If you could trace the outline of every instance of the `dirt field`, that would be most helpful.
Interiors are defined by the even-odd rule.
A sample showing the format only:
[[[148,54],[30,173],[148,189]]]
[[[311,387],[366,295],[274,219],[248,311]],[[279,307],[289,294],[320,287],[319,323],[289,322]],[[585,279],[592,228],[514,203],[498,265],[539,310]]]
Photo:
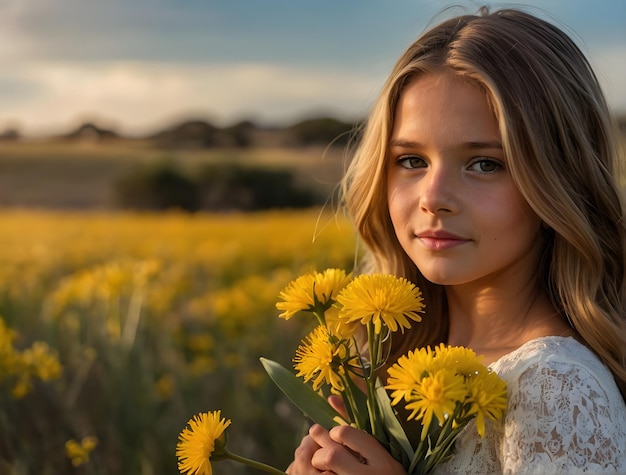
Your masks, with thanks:
[[[147,142],[125,139],[97,142],[84,141],[60,141],[0,142],[0,206],[70,209],[110,209],[115,207],[114,183],[137,167],[155,161],[167,159],[193,174],[195,168],[205,163],[229,162],[253,166],[263,166],[293,170],[300,184],[330,193],[342,174],[345,151],[341,148],[275,148],[168,150],[158,149]]]

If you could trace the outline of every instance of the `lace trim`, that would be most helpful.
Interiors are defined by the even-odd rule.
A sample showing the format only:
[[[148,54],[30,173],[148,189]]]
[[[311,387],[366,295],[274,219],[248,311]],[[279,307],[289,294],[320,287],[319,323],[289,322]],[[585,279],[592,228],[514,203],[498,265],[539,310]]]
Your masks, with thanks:
[[[498,427],[490,426],[484,439],[480,439],[472,425],[467,428],[457,443],[455,456],[449,462],[438,469],[436,473],[503,473],[507,474],[586,473],[626,473],[626,406],[611,374],[591,351],[572,338],[546,337],[528,343],[491,365],[507,382],[509,390],[509,406],[504,423]]]

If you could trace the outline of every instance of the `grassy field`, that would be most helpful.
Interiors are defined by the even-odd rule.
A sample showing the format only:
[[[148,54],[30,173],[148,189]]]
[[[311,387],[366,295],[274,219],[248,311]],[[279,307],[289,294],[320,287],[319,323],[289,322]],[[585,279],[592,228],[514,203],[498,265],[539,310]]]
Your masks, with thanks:
[[[302,272],[330,267],[353,268],[354,244],[351,227],[342,219],[319,210],[222,215],[165,213],[155,214],[13,211],[0,212],[0,331],[0,473],[9,475],[42,474],[176,474],[176,437],[193,414],[219,409],[232,420],[229,445],[234,451],[285,468],[306,426],[304,418],[286,401],[264,373],[258,359],[262,355],[288,366],[301,337],[313,322],[279,320],[275,304],[280,289]],[[75,457],[76,467],[66,453],[65,443],[98,440],[87,460]],[[223,461],[213,473],[228,474],[248,473],[238,465]],[[54,362],[61,365],[60,374],[54,374]]]
[[[233,162],[293,170],[304,185],[312,185],[330,194],[345,167],[342,148],[160,150],[142,141],[120,140],[101,143],[78,141],[0,142],[0,418],[0,473],[10,475],[42,474],[129,475],[177,474],[175,448],[179,432],[195,413],[219,409],[232,420],[229,445],[235,452],[282,467],[287,465],[307,422],[281,395],[261,369],[258,359],[262,355],[289,365],[296,346],[308,327],[308,322],[279,320],[274,305],[280,289],[302,272],[330,267],[353,268],[354,238],[351,226],[331,209],[237,214],[176,213],[144,214],[115,211],[114,182],[138,166],[167,158],[191,173],[203,163]],[[249,473],[240,466],[223,461],[213,473],[232,475]],[[86,454],[81,441],[98,440],[87,460],[76,456]],[[68,441],[75,446],[74,460],[65,452]]]
[[[142,141],[116,140],[102,143],[67,141],[0,142],[0,383],[0,473],[9,475],[44,474],[176,474],[176,437],[193,414],[218,409],[233,420],[231,444],[239,453],[285,467],[306,425],[303,417],[285,400],[263,371],[258,359],[262,355],[288,364],[307,325],[279,320],[274,306],[279,290],[302,271],[333,266],[352,268],[354,243],[350,227],[342,219],[321,210],[220,215],[175,213],[147,214],[117,212],[113,184],[139,166],[167,159],[190,173],[203,164],[227,162],[292,170],[303,183],[330,193],[342,173],[343,155],[339,150],[274,148],[193,150],[160,150]],[[226,462],[215,473],[246,474],[242,467]],[[87,460],[81,441],[97,440]],[[74,460],[67,454],[67,443],[74,447]]]

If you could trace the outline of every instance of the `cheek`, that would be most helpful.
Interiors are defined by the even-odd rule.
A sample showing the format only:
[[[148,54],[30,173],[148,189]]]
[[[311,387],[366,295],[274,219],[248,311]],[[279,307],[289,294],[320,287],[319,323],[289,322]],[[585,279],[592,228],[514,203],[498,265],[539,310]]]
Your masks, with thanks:
[[[415,206],[415,191],[409,186],[403,186],[395,180],[390,180],[387,189],[387,201],[390,214],[393,221],[394,215],[400,218],[407,217]]]
[[[408,211],[410,207],[407,202],[405,195],[396,188],[390,188],[387,197],[388,209],[391,220],[395,230],[398,231],[400,226],[408,219]]]
[[[541,221],[521,196],[516,193],[510,193],[504,196],[494,197],[490,200],[485,201],[484,205],[485,215],[490,217],[491,226],[494,233],[493,240],[505,239],[522,240],[537,236],[540,230]]]

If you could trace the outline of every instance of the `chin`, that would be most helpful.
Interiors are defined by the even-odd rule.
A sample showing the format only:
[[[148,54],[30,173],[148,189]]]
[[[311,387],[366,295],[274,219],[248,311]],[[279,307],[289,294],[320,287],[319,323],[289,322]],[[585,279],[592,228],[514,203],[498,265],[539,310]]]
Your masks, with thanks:
[[[422,274],[428,281],[438,285],[459,285],[467,282],[468,281],[457,274],[442,273],[439,269],[439,271],[431,272],[427,271],[425,272],[420,270]]]

